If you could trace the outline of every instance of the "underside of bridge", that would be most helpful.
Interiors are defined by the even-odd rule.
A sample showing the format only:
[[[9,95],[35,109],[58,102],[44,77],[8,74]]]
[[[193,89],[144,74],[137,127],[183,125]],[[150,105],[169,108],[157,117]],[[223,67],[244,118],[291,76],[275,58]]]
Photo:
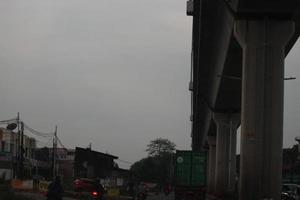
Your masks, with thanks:
[[[214,180],[208,183],[209,189],[217,193],[224,193],[225,187],[232,187],[232,178],[224,176],[226,172],[232,177],[235,172],[230,173],[235,164],[235,160],[229,152],[233,152],[235,157],[236,140],[232,139],[233,133],[241,123],[242,127],[242,144],[241,163],[242,167],[252,161],[247,158],[253,156],[259,161],[260,156],[262,164],[267,162],[265,157],[272,157],[274,161],[282,156],[275,157],[268,151],[275,151],[282,144],[282,124],[283,100],[283,93],[275,94],[275,87],[283,89],[283,77],[284,57],[292,48],[300,35],[300,0],[189,0],[188,5],[188,15],[193,15],[192,70],[192,79],[190,88],[192,93],[192,147],[194,151],[199,151],[210,141],[215,137],[214,147],[209,145],[213,152],[217,152],[214,159],[218,161],[215,169],[208,169],[214,171],[209,174]],[[239,182],[241,199],[249,199],[254,200],[272,194],[277,186],[264,188],[257,195],[246,197],[241,193],[246,193],[252,190],[246,187],[252,187],[248,179],[249,174],[242,174],[243,178]],[[278,145],[264,143],[267,139],[253,139],[255,133],[248,134],[249,130],[260,135],[264,132],[273,133],[275,127],[271,127],[270,122],[278,122],[278,138],[274,138]],[[260,143],[263,143],[260,154],[252,155],[245,153]],[[254,120],[262,115],[261,130],[259,122]],[[277,192],[274,196],[270,196],[274,199],[279,199]],[[218,167],[218,163],[222,163],[222,158],[226,163]],[[279,110],[272,109],[278,104]],[[258,82],[261,82],[262,91],[261,92]],[[246,137],[252,134],[252,140]],[[282,48],[283,58],[280,57]],[[226,135],[230,136],[227,142]],[[227,154],[221,155],[224,150]],[[224,173],[219,171],[226,169]],[[261,176],[267,176],[262,172]],[[263,71],[259,72],[262,67]],[[272,99],[279,99],[278,101]]]

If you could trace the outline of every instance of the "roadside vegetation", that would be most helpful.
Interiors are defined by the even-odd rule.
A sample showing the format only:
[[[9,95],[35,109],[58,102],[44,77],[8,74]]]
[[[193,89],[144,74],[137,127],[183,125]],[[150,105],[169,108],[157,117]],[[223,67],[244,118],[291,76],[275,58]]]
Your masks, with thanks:
[[[131,172],[134,176],[137,182],[145,181],[148,182],[159,183],[160,185],[166,183],[171,183],[173,180],[174,168],[173,161],[175,153],[175,149],[176,145],[172,142],[167,139],[162,138],[158,138],[151,141],[147,146],[146,152],[148,153],[148,157],[142,159],[131,166]]]

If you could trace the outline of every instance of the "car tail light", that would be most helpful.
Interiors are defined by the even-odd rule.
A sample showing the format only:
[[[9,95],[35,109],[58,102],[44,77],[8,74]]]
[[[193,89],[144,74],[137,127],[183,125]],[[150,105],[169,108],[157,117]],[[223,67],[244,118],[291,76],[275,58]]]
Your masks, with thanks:
[[[98,192],[97,191],[93,191],[92,194],[93,197],[97,197],[98,196]]]

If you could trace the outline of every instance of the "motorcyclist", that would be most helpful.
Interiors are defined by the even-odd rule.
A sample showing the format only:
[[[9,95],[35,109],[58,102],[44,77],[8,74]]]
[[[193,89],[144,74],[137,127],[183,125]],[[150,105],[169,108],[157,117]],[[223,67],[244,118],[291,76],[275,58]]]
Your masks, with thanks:
[[[171,191],[172,190],[171,185],[170,183],[166,183],[164,186],[163,192],[164,190],[165,195],[169,195],[169,194]]]
[[[100,179],[96,179],[96,181],[94,185],[94,189],[98,192],[99,192],[103,195],[105,193],[105,189],[104,188],[100,182]]]
[[[143,183],[142,183],[138,186],[137,190],[138,189],[137,195],[137,199],[140,200],[145,200],[147,197],[147,192],[146,185]]]
[[[127,191],[128,195],[134,199],[135,194],[135,190],[134,183],[133,182],[129,182],[127,186]]]
[[[61,184],[61,180],[59,176],[56,176],[55,179],[48,187],[47,200],[62,200],[63,196],[63,188]]]
[[[91,187],[89,192],[91,192],[89,198],[87,199],[99,200],[103,199],[103,196],[105,192],[105,190],[101,183],[100,184],[100,179],[95,179],[95,180],[92,185],[92,187]]]

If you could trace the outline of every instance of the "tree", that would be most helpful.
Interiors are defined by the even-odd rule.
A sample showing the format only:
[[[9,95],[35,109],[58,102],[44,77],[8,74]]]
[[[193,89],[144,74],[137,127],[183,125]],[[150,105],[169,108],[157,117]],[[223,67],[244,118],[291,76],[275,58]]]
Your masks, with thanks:
[[[174,153],[176,145],[174,143],[167,139],[162,138],[158,138],[153,140],[147,146],[147,147],[146,151],[148,152],[148,156],[151,157],[159,156],[163,156],[167,154],[171,154]]]
[[[168,182],[173,179],[173,173],[172,156],[171,154],[167,154],[163,156],[150,157],[144,158],[141,160],[135,163],[131,166],[131,172],[134,176],[138,182],[142,181],[159,183],[162,184],[166,182]]]
[[[155,182],[161,184],[171,181],[173,178],[173,171],[174,167],[173,162],[175,148],[175,144],[167,139],[158,138],[151,141],[147,146],[148,157],[142,159],[131,166],[131,171],[137,180],[138,181],[144,181]]]

